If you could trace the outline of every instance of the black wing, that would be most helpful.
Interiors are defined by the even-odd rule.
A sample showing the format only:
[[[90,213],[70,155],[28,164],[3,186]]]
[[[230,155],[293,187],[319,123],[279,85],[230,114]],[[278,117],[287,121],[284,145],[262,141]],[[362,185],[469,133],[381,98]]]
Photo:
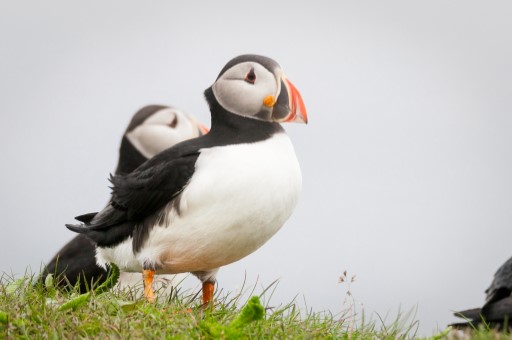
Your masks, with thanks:
[[[512,297],[508,297],[500,300],[488,306],[485,310],[483,308],[482,313],[484,317],[487,321],[498,321],[505,322],[505,320],[510,320],[512,317]]]
[[[139,220],[153,214],[166,205],[181,192],[190,179],[194,171],[195,163],[199,153],[192,153],[180,157],[167,162],[157,164],[156,166],[143,168],[127,176],[112,176],[111,181],[113,185],[112,190],[112,201],[111,205],[125,213],[127,220]]]
[[[137,229],[144,228],[142,232],[138,229],[137,234],[146,235],[149,227],[144,223],[147,218],[157,213],[174,199],[185,187],[192,176],[199,153],[198,149],[178,153],[179,149],[171,148],[159,154],[142,165],[130,174],[111,176],[112,188],[112,194],[111,203],[84,225],[65,225],[72,231],[85,234],[101,247],[113,246],[121,242],[133,234]]]
[[[512,258],[510,258],[499,268],[495,274],[492,282],[488,289],[485,291],[487,295],[486,300],[487,300],[486,304],[489,304],[504,298],[510,296],[512,292]]]

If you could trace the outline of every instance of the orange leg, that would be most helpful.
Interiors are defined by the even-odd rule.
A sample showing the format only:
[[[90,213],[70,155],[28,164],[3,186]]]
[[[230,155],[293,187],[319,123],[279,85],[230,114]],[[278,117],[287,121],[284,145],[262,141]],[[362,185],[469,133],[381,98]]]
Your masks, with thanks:
[[[153,303],[155,299],[154,296],[154,291],[152,287],[153,277],[154,279],[155,271],[153,270],[143,270],[144,293],[144,295],[145,299],[146,298],[148,302]]]
[[[203,282],[202,287],[203,298],[202,296],[203,306],[205,306],[210,304],[213,302],[214,290],[214,283],[212,282],[210,282],[206,281],[208,282]]]

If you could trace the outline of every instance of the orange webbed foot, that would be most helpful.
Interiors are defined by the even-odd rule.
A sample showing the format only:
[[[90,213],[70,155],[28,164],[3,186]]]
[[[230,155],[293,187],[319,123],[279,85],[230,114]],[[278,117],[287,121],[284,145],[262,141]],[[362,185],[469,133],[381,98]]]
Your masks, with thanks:
[[[202,297],[203,307],[210,306],[208,305],[213,305],[214,289],[214,283],[212,282],[207,281],[202,283],[202,291],[203,295]]]
[[[144,293],[144,296],[148,302],[153,303],[155,302],[154,291],[152,285],[155,272],[154,270],[143,270]]]

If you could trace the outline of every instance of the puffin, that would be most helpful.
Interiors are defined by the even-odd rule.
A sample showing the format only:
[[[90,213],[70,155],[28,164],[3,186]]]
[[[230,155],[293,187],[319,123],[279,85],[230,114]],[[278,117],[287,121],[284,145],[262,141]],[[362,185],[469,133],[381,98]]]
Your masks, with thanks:
[[[512,256],[495,273],[494,278],[489,287],[485,290],[486,296],[486,302],[481,308],[477,308],[456,312],[455,311],[454,316],[466,319],[468,322],[452,324],[459,328],[473,325],[477,325],[485,321],[487,324],[501,328],[507,323],[509,328],[511,327],[510,321],[512,320]]]
[[[179,143],[158,154],[127,175],[110,175],[112,194],[110,202],[101,212],[82,215],[77,217],[81,224],[67,224],[66,228],[90,238],[97,246],[97,263],[105,268],[110,262],[115,264],[123,271],[143,273],[144,296],[149,303],[156,301],[152,285],[155,274],[193,273],[202,283],[202,306],[212,305],[216,278],[219,268],[239,260],[252,253],[263,245],[285,224],[297,205],[302,185],[301,171],[292,143],[281,124],[287,122],[307,123],[308,117],[301,94],[284,73],[280,65],[272,59],[261,55],[247,54],[235,57],[224,66],[213,84],[203,92],[211,113],[211,127],[208,133],[200,137]]]
[[[184,140],[198,137],[206,133],[208,129],[194,118],[178,108],[160,105],[148,105],[137,111],[133,116],[123,135],[120,146],[118,162],[115,173],[121,175],[130,173],[143,163],[165,149]],[[85,292],[95,284],[100,284],[106,280],[107,272],[104,267],[97,266],[95,256],[96,248],[89,238],[80,233],[60,249],[44,268],[41,277],[43,282],[50,273],[58,278],[57,284],[62,287],[73,287],[80,281],[78,288],[81,293]],[[126,275],[121,276],[121,282],[134,281]]]

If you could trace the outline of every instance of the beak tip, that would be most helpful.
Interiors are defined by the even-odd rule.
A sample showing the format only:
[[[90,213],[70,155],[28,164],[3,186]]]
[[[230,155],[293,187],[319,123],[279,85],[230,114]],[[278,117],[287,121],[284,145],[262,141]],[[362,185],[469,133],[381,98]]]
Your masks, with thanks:
[[[308,123],[308,116],[305,110],[305,107],[303,103],[302,104],[302,108],[304,109],[303,113],[300,114],[300,118],[301,118],[303,123],[307,125]]]
[[[297,115],[297,117],[295,121],[299,123],[302,123],[307,125],[308,123],[308,121],[307,116],[299,115]]]

